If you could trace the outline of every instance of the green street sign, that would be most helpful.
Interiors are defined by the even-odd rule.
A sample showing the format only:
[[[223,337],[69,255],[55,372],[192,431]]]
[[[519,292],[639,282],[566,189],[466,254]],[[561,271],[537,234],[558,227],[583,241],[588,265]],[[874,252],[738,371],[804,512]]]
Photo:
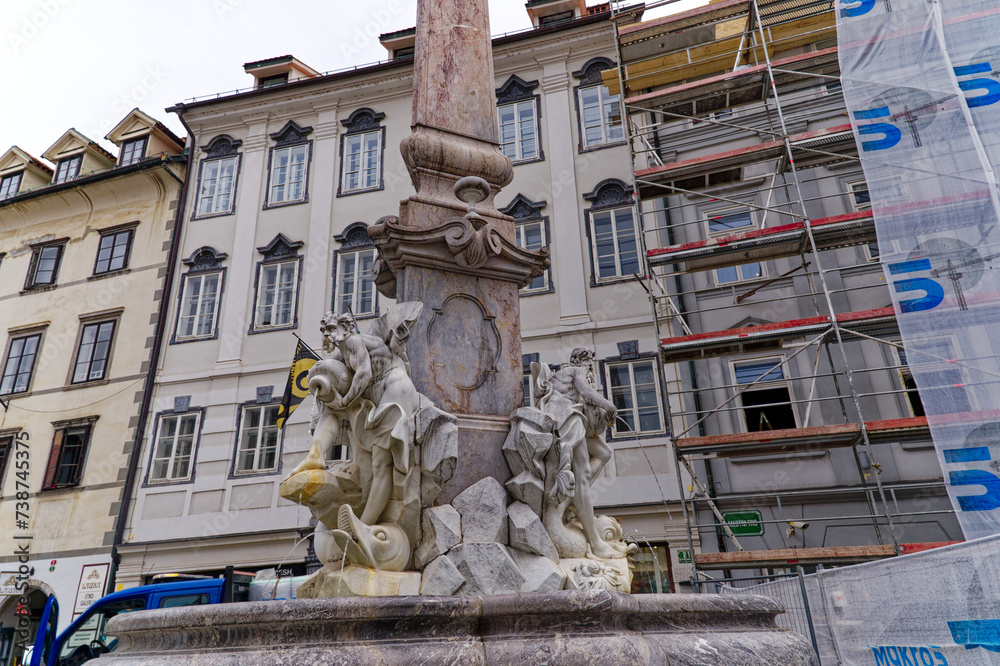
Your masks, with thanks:
[[[693,562],[692,556],[690,550],[677,550],[678,563],[683,564],[688,564]]]
[[[744,511],[723,513],[723,518],[732,532],[734,536],[759,536],[764,534],[764,526],[762,522],[762,515],[760,511],[754,510],[749,511]]]

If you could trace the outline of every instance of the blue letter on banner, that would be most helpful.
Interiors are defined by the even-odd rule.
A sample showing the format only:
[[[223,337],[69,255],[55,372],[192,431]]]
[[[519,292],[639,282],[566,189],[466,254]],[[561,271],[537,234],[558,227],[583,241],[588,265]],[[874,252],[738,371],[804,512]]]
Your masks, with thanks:
[[[884,138],[876,140],[862,141],[862,150],[868,151],[888,149],[896,145],[901,140],[901,131],[894,125],[887,123],[873,123],[866,125],[858,125],[858,131],[859,135],[884,134]],[[879,108],[859,111],[854,111],[855,120],[866,120],[890,116],[890,112],[887,105]]]

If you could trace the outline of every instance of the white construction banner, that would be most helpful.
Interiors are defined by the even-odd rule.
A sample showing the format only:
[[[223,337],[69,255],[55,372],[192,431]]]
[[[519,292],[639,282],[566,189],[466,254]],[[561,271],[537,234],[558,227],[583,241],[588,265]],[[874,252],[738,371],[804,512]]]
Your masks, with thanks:
[[[997,0],[836,0],[839,54],[844,93],[872,203],[880,257],[896,311],[906,360],[917,384],[948,490],[967,540],[1000,533],[1000,276],[1000,207],[995,170],[1000,162],[1000,4]]]
[[[997,666],[1000,662],[1000,538],[996,536],[875,562],[824,570],[804,577],[802,585],[797,577],[723,592],[760,594],[795,604],[805,586],[821,666]],[[808,627],[790,626],[785,616],[778,616],[778,624],[808,635]]]

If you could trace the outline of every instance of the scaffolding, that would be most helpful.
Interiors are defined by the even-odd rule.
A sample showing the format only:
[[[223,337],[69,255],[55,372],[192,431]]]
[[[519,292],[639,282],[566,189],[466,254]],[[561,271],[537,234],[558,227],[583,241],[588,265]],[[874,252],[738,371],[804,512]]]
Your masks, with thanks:
[[[875,231],[855,142],[840,90],[833,0],[725,0],[637,24],[634,6],[612,4],[618,68],[604,72],[604,84],[621,100],[626,140],[629,144],[647,275],[637,276],[650,296],[661,356],[689,548],[714,532],[720,552],[695,554],[693,582],[697,590],[700,572],[856,563],[918,551],[950,542],[907,543],[897,527],[918,517],[951,514],[951,508],[930,509],[911,506],[913,497],[945,495],[941,478],[891,480],[873,447],[888,443],[902,447],[930,441],[929,429],[906,360],[878,257]],[[849,451],[858,479],[812,488],[791,487],[719,494],[710,475],[696,469],[699,459],[795,461],[834,450]],[[835,505],[849,500],[867,508],[862,514],[809,516],[811,522],[866,524],[867,534],[855,544],[745,550],[739,527],[724,515],[768,503],[777,515],[755,521],[761,525],[780,525],[790,537],[803,526],[782,513],[784,505],[805,500]],[[645,14],[678,0],[646,3]],[[757,362],[738,364],[750,353]]]

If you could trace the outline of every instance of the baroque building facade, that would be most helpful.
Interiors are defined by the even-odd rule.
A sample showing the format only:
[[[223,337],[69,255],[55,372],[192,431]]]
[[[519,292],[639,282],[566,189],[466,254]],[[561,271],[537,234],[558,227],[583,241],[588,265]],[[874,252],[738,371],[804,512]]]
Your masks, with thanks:
[[[142,430],[145,390],[157,344],[161,298],[166,289],[185,165],[180,155],[184,142],[157,121],[136,108],[105,137],[119,148],[117,157],[71,128],[37,160],[15,145],[0,157],[0,470],[0,516],[7,546],[0,560],[0,665],[20,657],[13,640],[19,613],[29,619],[33,633],[47,596],[54,595],[60,605],[59,625],[64,627],[109,585],[121,510],[127,502],[135,435]]]
[[[216,574],[229,564],[252,570],[278,566],[300,575],[316,562],[309,553],[310,514],[278,496],[279,483],[309,450],[309,401],[279,429],[278,408],[298,339],[319,348],[318,322],[327,310],[353,313],[362,332],[391,304],[375,290],[370,273],[377,254],[365,230],[382,216],[394,213],[413,187],[397,147],[411,129],[413,29],[383,35],[388,62],[321,75],[290,55],[246,64],[255,86],[244,92],[174,106],[190,136],[189,191],[183,213],[186,231],[174,267],[179,276],[165,304],[169,328],[156,375],[121,552],[119,584],[136,585],[163,571]],[[533,361],[565,364],[575,346],[596,351],[595,383],[619,408],[619,420],[609,436],[614,456],[593,486],[597,508],[620,519],[627,534],[650,546],[648,570],[661,573],[647,588],[670,590],[672,562],[687,542],[674,500],[679,494],[667,437],[667,419],[648,297],[635,277],[645,272],[619,101],[602,82],[601,73],[615,66],[613,32],[607,6],[587,8],[583,1],[528,2],[534,29],[493,39],[501,149],[514,163],[514,180],[497,198],[504,212],[515,219],[518,242],[530,249],[549,246],[552,268],[520,292],[526,401],[530,400],[529,364]],[[335,447],[333,456],[350,455],[345,447]]]

